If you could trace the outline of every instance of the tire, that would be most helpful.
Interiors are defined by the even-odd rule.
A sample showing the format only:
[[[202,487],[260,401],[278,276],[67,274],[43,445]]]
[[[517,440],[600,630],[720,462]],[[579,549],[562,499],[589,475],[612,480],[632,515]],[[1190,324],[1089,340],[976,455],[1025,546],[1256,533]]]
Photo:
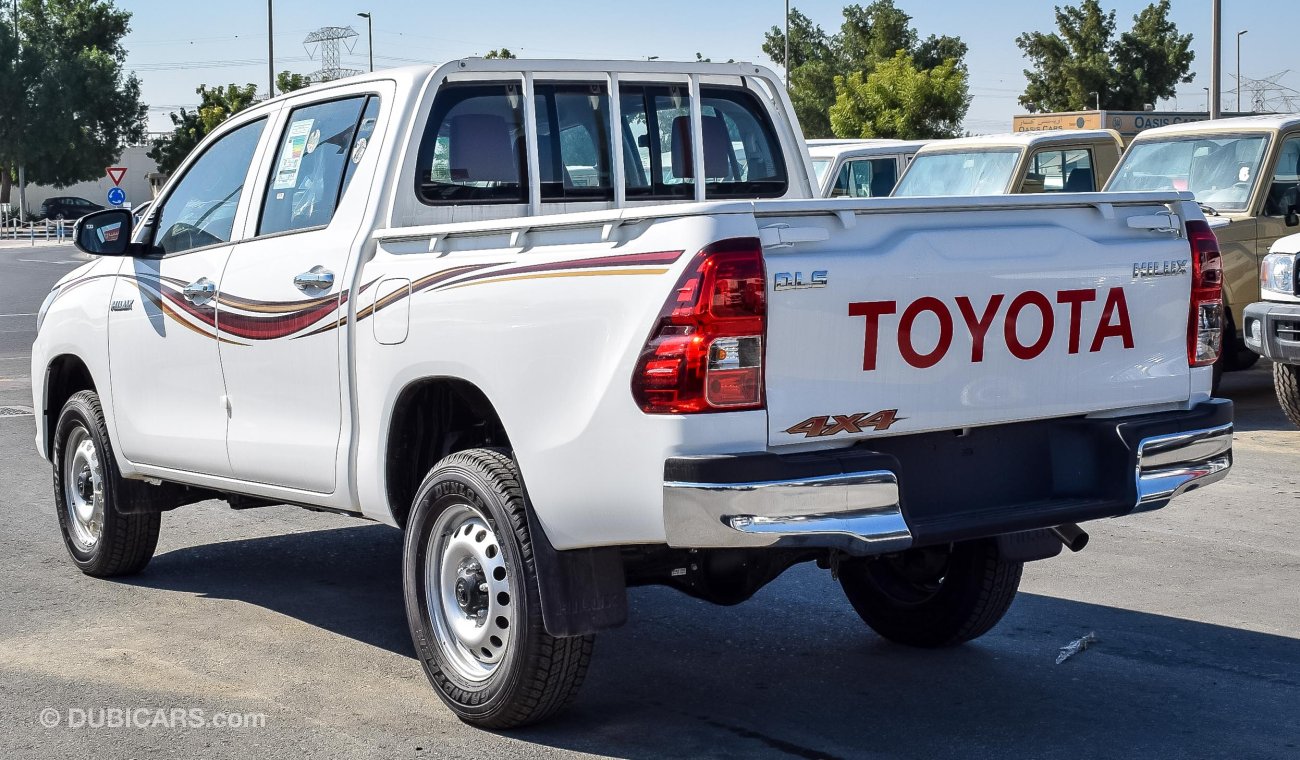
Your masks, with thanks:
[[[983,539],[946,546],[910,550],[899,555],[856,560],[840,565],[839,580],[851,604],[865,623],[883,637],[899,644],[927,648],[949,647],[972,640],[988,632],[1001,620],[1013,601],[1021,578],[1023,563],[1006,561],[1000,558],[995,539]]]
[[[92,391],[81,391],[71,396],[61,411],[54,435],[54,488],[58,519],[65,545],[74,563],[85,574],[97,577],[114,577],[136,574],[146,567],[155,552],[161,521],[160,513],[121,514],[116,507],[125,487],[116,464],[98,396]]]
[[[554,638],[544,630],[528,525],[526,499],[513,459],[495,450],[473,449],[449,455],[431,470],[417,491],[407,527],[404,549],[404,587],[406,611],[415,648],[428,678],[440,697],[462,721],[487,729],[507,729],[538,722],[560,712],[575,699],[589,665],[594,636]]]
[[[1275,362],[1273,366],[1273,376],[1275,391],[1281,408],[1289,420],[1296,426],[1300,428],[1300,366]]]

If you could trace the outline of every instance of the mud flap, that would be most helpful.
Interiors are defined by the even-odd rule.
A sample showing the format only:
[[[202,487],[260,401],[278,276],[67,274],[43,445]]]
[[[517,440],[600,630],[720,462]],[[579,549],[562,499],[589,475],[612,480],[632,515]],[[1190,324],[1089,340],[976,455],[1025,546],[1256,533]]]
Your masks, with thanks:
[[[622,557],[619,548],[597,548],[557,551],[550,542],[530,504],[527,513],[535,568],[538,579],[543,620],[547,632],[554,637],[579,636],[621,626],[626,622],[628,614],[626,586]]]

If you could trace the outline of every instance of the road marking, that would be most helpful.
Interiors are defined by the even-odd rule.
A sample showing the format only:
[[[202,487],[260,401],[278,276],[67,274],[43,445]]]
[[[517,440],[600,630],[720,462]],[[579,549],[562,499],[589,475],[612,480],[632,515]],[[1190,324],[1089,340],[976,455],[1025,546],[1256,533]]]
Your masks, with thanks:
[[[11,317],[26,317],[37,316],[37,313],[12,313],[10,314],[0,314],[0,318]]]
[[[63,260],[59,261],[41,260],[19,259],[16,261],[27,263],[36,263],[60,265],[79,265],[85,263],[80,261],[72,260]]]

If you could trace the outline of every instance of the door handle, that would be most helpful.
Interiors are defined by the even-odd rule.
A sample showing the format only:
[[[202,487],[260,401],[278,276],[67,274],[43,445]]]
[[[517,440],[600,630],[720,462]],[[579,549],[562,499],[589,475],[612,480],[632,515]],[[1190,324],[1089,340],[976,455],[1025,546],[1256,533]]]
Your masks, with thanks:
[[[203,277],[198,280],[191,283],[184,288],[182,292],[185,299],[192,303],[197,303],[206,302],[215,296],[216,292],[216,285],[207,278]]]
[[[313,290],[327,290],[333,287],[335,277],[333,272],[329,271],[318,265],[309,270],[294,277],[294,285],[299,289],[304,291]]]

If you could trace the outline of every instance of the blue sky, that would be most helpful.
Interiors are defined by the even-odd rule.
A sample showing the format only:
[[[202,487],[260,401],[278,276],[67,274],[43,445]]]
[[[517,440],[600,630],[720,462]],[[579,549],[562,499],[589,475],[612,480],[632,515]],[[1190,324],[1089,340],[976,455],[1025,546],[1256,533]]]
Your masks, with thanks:
[[[481,0],[477,2],[381,2],[377,0],[275,0],[276,69],[310,74],[320,63],[309,59],[302,39],[321,26],[352,26],[359,34],[342,64],[354,68],[367,67],[366,21],[354,15],[360,10],[374,13],[376,68],[443,61],[507,46],[520,56],[552,58],[645,58],[693,60],[696,52],[718,60],[734,59],[768,63],[760,48],[764,30],[782,22],[783,0],[654,0],[650,2],[614,2]],[[135,13],[127,43],[129,64],[142,78],[153,131],[169,129],[168,111],[195,104],[198,84],[253,83],[266,87],[266,3],[261,0],[221,0],[201,3],[154,0],[119,0],[118,5]],[[1007,131],[1024,85],[1024,63],[1013,39],[1023,31],[1054,28],[1053,3],[1036,0],[969,2],[898,0],[921,34],[960,35],[967,43],[973,100],[965,127],[976,133]],[[1249,29],[1243,40],[1243,76],[1262,79],[1296,66],[1281,82],[1300,90],[1300,62],[1291,63],[1295,42],[1295,0],[1224,0],[1224,107],[1233,108],[1237,30]],[[1176,101],[1162,102],[1161,109],[1204,110],[1210,63],[1210,0],[1174,0],[1174,19],[1181,31],[1194,33],[1196,80],[1180,87]],[[841,0],[808,0],[794,4],[829,31],[839,27]],[[1146,1],[1103,0],[1103,7],[1116,8],[1119,28],[1125,29]]]

